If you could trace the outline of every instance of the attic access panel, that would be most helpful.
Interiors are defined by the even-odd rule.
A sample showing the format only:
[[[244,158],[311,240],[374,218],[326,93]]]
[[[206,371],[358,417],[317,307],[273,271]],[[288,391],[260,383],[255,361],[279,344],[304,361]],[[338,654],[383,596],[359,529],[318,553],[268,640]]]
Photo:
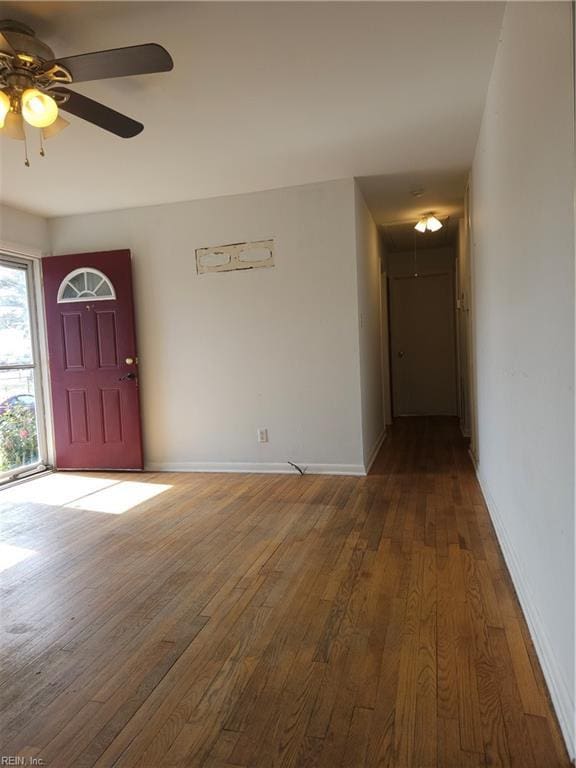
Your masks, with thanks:
[[[249,269],[274,267],[274,239],[241,243],[195,249],[197,274],[215,272],[240,271]]]

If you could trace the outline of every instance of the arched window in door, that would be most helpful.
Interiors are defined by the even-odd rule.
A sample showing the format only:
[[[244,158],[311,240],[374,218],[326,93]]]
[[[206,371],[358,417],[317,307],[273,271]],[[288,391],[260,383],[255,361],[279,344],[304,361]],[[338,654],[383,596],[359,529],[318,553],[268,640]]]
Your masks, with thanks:
[[[61,283],[58,291],[57,298],[58,303],[82,301],[88,299],[92,301],[105,300],[112,300],[116,299],[116,295],[113,284],[107,276],[102,272],[94,268],[84,267],[70,272]]]

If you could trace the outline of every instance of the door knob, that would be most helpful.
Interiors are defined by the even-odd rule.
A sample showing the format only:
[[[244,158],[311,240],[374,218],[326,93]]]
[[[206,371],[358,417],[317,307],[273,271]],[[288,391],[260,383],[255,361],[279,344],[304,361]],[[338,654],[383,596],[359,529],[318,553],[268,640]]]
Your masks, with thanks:
[[[403,358],[404,354],[401,350],[399,353],[398,351],[398,356],[399,358]]]
[[[132,381],[136,379],[136,374],[131,372],[126,375],[119,378],[119,381]]]

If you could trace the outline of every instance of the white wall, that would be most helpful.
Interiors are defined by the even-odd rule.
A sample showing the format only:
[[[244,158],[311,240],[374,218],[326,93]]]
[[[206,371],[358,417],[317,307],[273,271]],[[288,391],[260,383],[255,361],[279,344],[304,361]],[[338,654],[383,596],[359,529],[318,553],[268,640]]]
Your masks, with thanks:
[[[0,203],[0,242],[5,248],[17,251],[19,250],[37,252],[38,254],[45,253],[49,250],[49,240],[48,223],[46,219],[11,207]]]
[[[570,3],[509,3],[506,8],[501,42],[497,54],[473,166],[471,187],[478,427],[479,476],[550,687],[552,697],[572,755],[574,751],[574,269],[573,175],[574,165]]]
[[[288,459],[320,471],[363,472],[357,309],[357,288],[353,180],[349,180],[169,205],[52,219],[50,226],[54,254],[130,247],[133,253],[142,390],[145,455],[149,468],[210,469],[284,469]],[[275,268],[197,276],[195,269],[195,248],[274,237],[276,244]],[[260,427],[268,427],[270,443],[258,445],[255,431]]]
[[[381,334],[382,336],[380,237],[377,227],[367,206],[357,183],[355,183],[355,211],[358,311],[359,355],[360,365],[359,369],[361,396],[363,453],[364,464],[368,469],[376,455],[384,437],[385,429],[383,391]]]

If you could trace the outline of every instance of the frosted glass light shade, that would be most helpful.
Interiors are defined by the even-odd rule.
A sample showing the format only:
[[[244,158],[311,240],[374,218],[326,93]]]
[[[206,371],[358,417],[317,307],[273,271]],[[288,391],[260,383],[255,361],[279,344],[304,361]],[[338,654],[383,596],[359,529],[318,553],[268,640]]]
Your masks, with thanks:
[[[428,214],[420,219],[414,227],[418,232],[423,233],[427,231],[435,232],[442,228],[443,225],[441,221],[432,214]]]
[[[5,119],[10,110],[10,100],[8,96],[4,91],[0,91],[0,128],[3,128],[5,123]]]
[[[42,129],[42,135],[44,139],[48,139],[55,136],[70,125],[69,121],[65,119],[60,116],[58,116],[56,120],[49,126]]]
[[[47,94],[43,93],[36,89],[32,88],[24,91],[21,98],[21,105],[22,115],[27,122],[34,127],[45,128],[55,122],[58,116],[58,107],[54,99]]]
[[[22,115],[21,115],[11,111],[7,113],[2,131],[5,135],[13,139],[20,140],[25,140],[25,135]]]
[[[427,218],[426,224],[426,228],[431,232],[435,232],[442,228],[442,223],[434,216],[432,215]]]

